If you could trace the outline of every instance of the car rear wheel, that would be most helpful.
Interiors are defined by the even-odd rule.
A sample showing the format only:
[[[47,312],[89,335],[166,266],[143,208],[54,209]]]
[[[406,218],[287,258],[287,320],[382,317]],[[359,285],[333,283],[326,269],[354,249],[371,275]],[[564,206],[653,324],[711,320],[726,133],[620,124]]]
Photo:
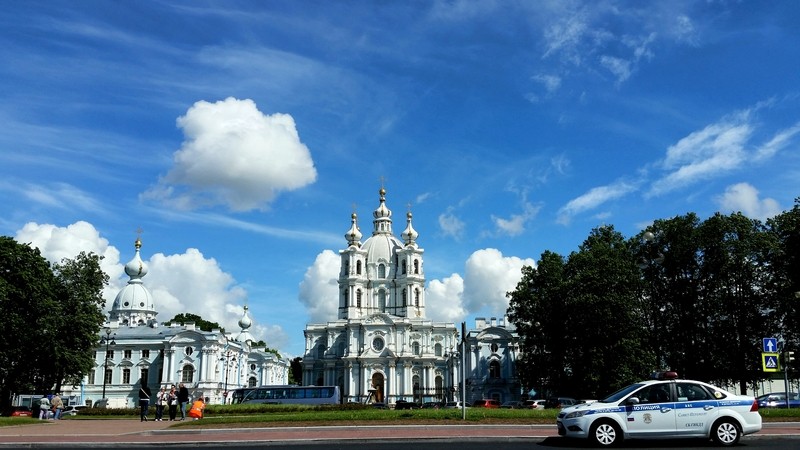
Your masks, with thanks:
[[[602,421],[594,424],[591,428],[589,438],[595,444],[601,447],[610,447],[618,445],[622,440],[622,434],[620,428],[615,423],[608,421]]]
[[[741,436],[741,432],[738,425],[732,421],[727,419],[717,421],[714,425],[711,432],[713,441],[719,445],[724,446],[732,446],[738,443]]]

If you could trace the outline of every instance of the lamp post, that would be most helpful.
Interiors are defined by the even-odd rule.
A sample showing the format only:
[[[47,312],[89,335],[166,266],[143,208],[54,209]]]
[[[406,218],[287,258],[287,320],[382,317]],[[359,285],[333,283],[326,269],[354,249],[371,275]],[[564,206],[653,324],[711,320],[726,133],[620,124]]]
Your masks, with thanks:
[[[106,336],[102,337],[100,341],[101,345],[105,343],[105,350],[103,380],[103,385],[102,398],[106,398],[106,386],[108,381],[107,378],[108,365],[109,353],[109,347],[115,345],[114,334],[113,336],[110,328],[106,328],[105,331]]]
[[[223,403],[227,405],[227,398],[228,376],[231,363],[236,363],[236,355],[232,351],[228,350],[223,355],[219,360],[224,362],[224,380]]]
[[[456,383],[456,369],[460,355],[458,351],[454,349],[450,349],[450,351],[444,353],[444,357],[445,357],[449,367],[449,378],[450,388],[446,394],[448,401],[455,401],[455,397],[456,391],[455,387]]]

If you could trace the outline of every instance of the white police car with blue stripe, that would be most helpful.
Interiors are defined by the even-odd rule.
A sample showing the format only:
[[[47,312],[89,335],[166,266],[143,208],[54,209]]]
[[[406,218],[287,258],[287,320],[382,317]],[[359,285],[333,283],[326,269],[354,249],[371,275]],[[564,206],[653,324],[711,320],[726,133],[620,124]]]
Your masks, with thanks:
[[[762,427],[762,420],[758,410],[758,404],[754,397],[734,394],[704,382],[678,379],[676,372],[661,372],[653,379],[631,385],[600,401],[576,405],[562,409],[558,415],[557,424],[559,435],[572,438],[586,438],[603,447],[617,445],[625,439],[637,438],[646,439],[688,438],[707,437],[724,446],[734,446],[742,436],[760,431]]]

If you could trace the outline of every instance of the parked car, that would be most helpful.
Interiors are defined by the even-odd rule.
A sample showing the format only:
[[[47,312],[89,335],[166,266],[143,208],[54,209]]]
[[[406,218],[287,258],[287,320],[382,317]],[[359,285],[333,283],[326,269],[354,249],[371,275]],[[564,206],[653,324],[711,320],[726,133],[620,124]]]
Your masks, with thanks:
[[[447,409],[461,409],[463,404],[459,401],[455,402],[446,402],[444,408]],[[467,407],[469,407],[468,404]]]
[[[422,408],[425,409],[439,409],[443,408],[444,404],[443,402],[438,402],[432,401],[434,402],[426,402],[422,404]]]
[[[501,404],[498,400],[490,399],[481,399],[483,400],[475,400],[472,406],[474,407],[493,408],[500,408]]]
[[[79,411],[86,408],[86,406],[82,405],[75,405],[73,406],[65,406],[62,412],[62,416],[68,415],[72,416],[77,415]]]
[[[527,409],[544,409],[545,407],[545,402],[547,402],[543,399],[538,399],[540,400],[527,400],[523,403],[521,407]]]
[[[412,402],[410,402],[402,399],[397,401],[395,404],[395,409],[398,410],[403,410],[407,409],[409,410],[413,409],[417,409],[421,406],[416,403]]]
[[[522,407],[523,406],[522,402],[516,401],[506,401],[500,405],[501,408],[508,409],[517,409]]]
[[[575,405],[579,403],[576,399],[569,397],[551,397],[545,400],[544,407],[547,408],[562,408]]]
[[[756,398],[760,408],[787,408],[786,399],[786,392],[775,392],[762,395]],[[789,408],[800,408],[800,394],[796,393],[790,393],[789,404]]]
[[[31,409],[27,406],[12,406],[5,410],[2,415],[6,417],[26,417],[30,418],[32,415]]]
[[[559,435],[571,438],[584,438],[601,447],[617,446],[625,439],[633,438],[648,439],[689,438],[701,438],[712,439],[720,446],[734,446],[742,436],[761,431],[762,421],[757,400],[751,396],[733,394],[715,386],[699,381],[678,379],[676,372],[667,372],[652,379],[633,384],[618,391],[603,400],[566,407],[559,412],[556,424]]]

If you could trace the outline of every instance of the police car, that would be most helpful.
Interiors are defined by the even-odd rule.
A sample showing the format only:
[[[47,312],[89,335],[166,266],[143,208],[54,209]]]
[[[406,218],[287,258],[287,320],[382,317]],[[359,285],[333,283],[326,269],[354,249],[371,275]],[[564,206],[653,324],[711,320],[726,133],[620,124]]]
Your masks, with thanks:
[[[653,379],[631,385],[600,401],[576,405],[562,409],[557,418],[558,435],[574,438],[587,438],[602,447],[617,445],[624,439],[633,438],[663,439],[670,438],[710,438],[723,447],[735,445],[741,436],[758,432],[763,426],[756,399],[750,396],[736,395],[709,384],[697,381],[679,379],[676,372],[663,372],[654,375]]]

